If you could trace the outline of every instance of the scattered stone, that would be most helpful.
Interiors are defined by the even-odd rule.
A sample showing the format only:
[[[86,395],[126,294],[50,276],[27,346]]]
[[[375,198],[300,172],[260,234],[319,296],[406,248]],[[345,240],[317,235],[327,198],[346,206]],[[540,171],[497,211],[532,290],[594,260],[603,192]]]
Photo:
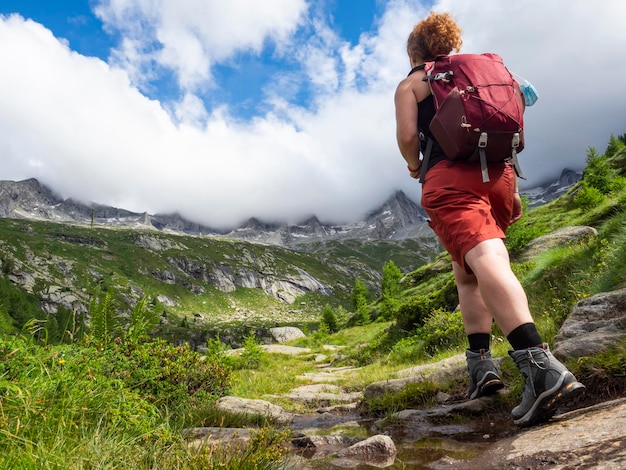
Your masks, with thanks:
[[[417,366],[397,372],[394,376],[399,376],[400,378],[377,382],[368,385],[364,391],[365,398],[372,398],[391,393],[397,393],[401,391],[409,385],[415,383],[421,383],[427,380],[435,382],[444,381],[451,378],[463,377],[467,375],[466,359],[464,354],[459,354],[435,363],[425,364]],[[494,362],[499,363],[503,358],[494,358]]]
[[[295,347],[283,345],[260,345],[266,352],[271,353],[281,354],[288,355],[296,355],[312,353],[310,348]]]
[[[157,297],[157,301],[164,305],[164,306],[171,307],[178,305],[178,303],[174,300],[165,295],[161,294],[160,293]]]
[[[191,440],[189,444],[190,448],[198,449],[207,445],[232,448],[237,449],[247,446],[251,436],[251,431],[247,429],[235,428],[203,427],[199,428],[191,428],[183,431],[183,436]]]
[[[338,426],[342,429],[361,427],[360,416],[353,410],[349,410],[340,413],[332,411],[324,411],[321,408],[317,413],[299,414],[294,415],[293,419],[289,426],[291,430],[298,433],[300,436],[307,435],[318,435],[322,430],[328,433],[336,434],[335,430]]]
[[[313,448],[317,458],[323,454],[326,455],[337,452],[342,449],[352,446],[361,440],[360,438],[354,438],[343,436],[331,435],[333,436],[320,436],[315,435],[311,436],[303,436],[292,439],[292,444],[297,448]]]
[[[363,394],[360,392],[354,392],[348,393],[343,391],[340,387],[329,384],[314,384],[301,386],[294,389],[290,392],[281,396],[310,407],[327,407],[335,404],[346,403],[352,403],[362,398]]]
[[[383,432],[393,428],[395,433],[409,435],[415,440],[436,435],[442,436],[447,435],[452,436],[460,434],[476,433],[480,431],[478,424],[469,418],[479,415],[489,408],[493,402],[494,398],[484,397],[479,399],[470,400],[450,405],[442,405],[425,409],[407,409],[393,414],[387,418],[377,420],[372,427],[373,432]]]
[[[263,416],[275,420],[281,424],[289,424],[293,419],[293,414],[287,412],[281,407],[264,400],[252,399],[248,399],[231,396],[226,396],[219,399],[216,403],[216,408],[223,412],[239,415],[244,415]]]
[[[341,459],[347,458],[359,464],[363,464],[380,467],[389,466],[394,462],[397,451],[396,447],[391,437],[384,435],[376,435],[367,439],[360,441],[353,445],[338,452],[337,457]],[[345,466],[345,462],[341,465]],[[335,462],[336,465],[340,462]]]
[[[341,379],[345,379],[346,375],[357,370],[357,368],[351,367],[349,366],[337,368],[329,367],[328,363],[321,366],[322,365],[315,366],[321,371],[317,372],[310,372],[304,373],[297,377],[300,380],[321,383],[335,382]]]

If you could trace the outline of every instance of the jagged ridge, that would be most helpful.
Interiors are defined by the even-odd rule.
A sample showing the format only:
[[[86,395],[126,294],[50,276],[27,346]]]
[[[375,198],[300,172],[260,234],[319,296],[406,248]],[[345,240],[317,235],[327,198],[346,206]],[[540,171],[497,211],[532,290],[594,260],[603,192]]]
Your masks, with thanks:
[[[315,243],[333,240],[403,240],[411,238],[432,238],[432,233],[426,223],[427,217],[422,208],[400,191],[396,192],[376,210],[372,211],[365,220],[349,224],[324,224],[314,215],[299,224],[285,224],[269,223],[253,218],[241,226],[230,230],[218,230],[186,219],[179,214],[157,214],[139,213],[94,203],[86,204],[70,199],[63,199],[36,179],[32,178],[21,181],[0,181],[0,217],[22,219],[44,220],[64,223],[93,224],[122,227],[150,229],[195,235],[217,236],[296,249]],[[549,182],[539,187],[522,191],[528,198],[531,207],[543,204],[559,196],[581,178],[581,173],[565,169],[557,181]]]

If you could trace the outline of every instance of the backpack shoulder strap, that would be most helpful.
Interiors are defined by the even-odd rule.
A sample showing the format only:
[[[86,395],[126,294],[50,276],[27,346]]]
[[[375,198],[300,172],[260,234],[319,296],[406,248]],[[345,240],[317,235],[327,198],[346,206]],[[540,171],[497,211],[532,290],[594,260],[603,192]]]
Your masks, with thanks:
[[[426,63],[423,63],[411,69],[411,70],[407,76],[409,76],[415,72],[419,71],[420,70],[424,70],[426,66]]]

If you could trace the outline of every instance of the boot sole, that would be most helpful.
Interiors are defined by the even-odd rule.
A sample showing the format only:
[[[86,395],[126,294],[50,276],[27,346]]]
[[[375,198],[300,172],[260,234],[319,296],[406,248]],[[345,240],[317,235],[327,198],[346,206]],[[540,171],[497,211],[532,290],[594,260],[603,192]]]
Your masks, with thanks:
[[[499,377],[495,374],[493,374],[493,378],[484,382],[480,384],[474,392],[470,395],[469,399],[474,399],[494,394],[505,386]]]
[[[529,426],[547,421],[554,415],[559,407],[570,402],[583,395],[587,388],[581,383],[574,380],[563,386],[566,378],[574,376],[569,372],[564,370],[559,380],[551,389],[545,391],[537,398],[529,411],[522,417],[514,421],[515,425],[525,426]]]

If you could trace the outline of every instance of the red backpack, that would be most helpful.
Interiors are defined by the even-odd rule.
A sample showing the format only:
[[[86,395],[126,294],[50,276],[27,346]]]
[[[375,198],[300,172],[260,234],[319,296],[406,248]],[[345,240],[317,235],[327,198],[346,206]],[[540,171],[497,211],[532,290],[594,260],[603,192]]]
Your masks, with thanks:
[[[524,106],[523,97],[516,82],[498,54],[487,53],[483,54],[459,54],[448,56],[441,55],[425,66],[426,76],[422,79],[429,82],[434,101],[436,113],[430,124],[430,132],[449,160],[459,160],[480,161],[483,178],[485,182],[489,181],[487,164],[493,162],[511,161],[518,175],[523,178],[516,155],[524,149],[523,118]],[[432,141],[427,143],[423,165],[426,164],[432,145]]]

